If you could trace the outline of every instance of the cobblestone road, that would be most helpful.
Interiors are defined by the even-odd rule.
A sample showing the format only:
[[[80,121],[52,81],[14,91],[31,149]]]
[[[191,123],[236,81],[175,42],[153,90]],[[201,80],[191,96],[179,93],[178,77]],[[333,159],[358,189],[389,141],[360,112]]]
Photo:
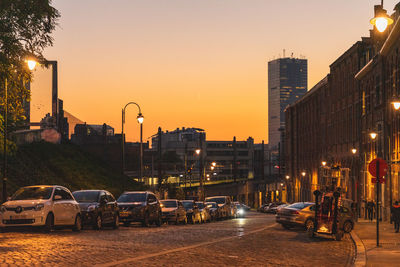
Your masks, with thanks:
[[[47,266],[133,266],[221,266],[226,265],[245,266],[345,266],[349,264],[354,253],[354,249],[351,241],[347,235],[342,242],[321,238],[309,240],[303,230],[285,230],[280,226],[276,224],[272,215],[252,213],[247,218],[223,221],[200,225],[177,226],[173,225],[159,227],[143,228],[139,226],[122,227],[118,230],[105,229],[100,231],[85,230],[78,234],[68,230],[56,231],[49,234],[45,234],[38,231],[14,231],[0,234],[0,266],[28,265]]]

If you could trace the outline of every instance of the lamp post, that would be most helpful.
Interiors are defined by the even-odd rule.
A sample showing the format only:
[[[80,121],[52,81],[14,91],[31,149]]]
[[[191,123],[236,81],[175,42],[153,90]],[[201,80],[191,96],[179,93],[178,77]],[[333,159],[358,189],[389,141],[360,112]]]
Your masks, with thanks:
[[[4,86],[4,122],[3,143],[3,169],[2,190],[2,201],[3,203],[7,201],[7,168],[8,163],[7,150],[8,128],[8,82],[7,77],[5,77]],[[28,60],[24,62],[26,62],[30,71],[34,69],[36,65],[36,61],[30,60]]]
[[[122,149],[122,173],[124,173],[125,169],[125,142],[124,131],[125,115],[126,107],[132,104],[137,106],[139,111],[138,113],[137,120],[140,125],[140,167],[139,178],[142,179],[143,175],[143,138],[142,140],[143,134],[143,125],[144,117],[138,104],[134,102],[128,102],[122,110],[122,133],[121,137]]]
[[[374,26],[375,26],[378,31],[382,33],[386,30],[389,25],[393,24],[393,19],[388,16],[386,12],[387,11],[383,9],[383,0],[381,0],[381,8],[376,12],[376,16],[370,20],[370,23]]]

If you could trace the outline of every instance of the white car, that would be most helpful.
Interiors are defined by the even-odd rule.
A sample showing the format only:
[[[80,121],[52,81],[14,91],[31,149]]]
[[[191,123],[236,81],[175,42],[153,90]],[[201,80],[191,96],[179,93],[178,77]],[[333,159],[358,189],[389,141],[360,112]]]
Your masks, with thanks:
[[[47,231],[51,231],[54,226],[66,226],[70,227],[75,231],[80,231],[82,227],[81,217],[79,204],[75,200],[71,193],[67,188],[60,186],[28,186],[21,188],[6,202],[0,206],[0,230],[6,227],[19,226],[42,226]]]

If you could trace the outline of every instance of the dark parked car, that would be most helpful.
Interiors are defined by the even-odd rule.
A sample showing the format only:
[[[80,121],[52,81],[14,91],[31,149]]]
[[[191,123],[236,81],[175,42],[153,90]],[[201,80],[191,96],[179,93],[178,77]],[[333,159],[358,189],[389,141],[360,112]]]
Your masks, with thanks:
[[[183,200],[182,202],[184,207],[186,211],[188,221],[195,225],[196,222],[200,223],[202,222],[201,217],[201,213],[199,209],[193,200]]]
[[[100,229],[105,225],[112,226],[115,230],[119,225],[119,211],[118,206],[115,199],[112,194],[107,191],[103,190],[81,190],[79,191],[75,191],[72,193],[74,197],[79,204],[81,210],[82,220],[83,225],[91,225],[95,229]]]
[[[207,205],[206,206],[204,202],[195,202],[198,207],[201,214],[202,223],[203,222],[211,222],[211,217],[209,209]]]
[[[152,223],[154,223],[158,226],[162,226],[162,215],[160,203],[155,195],[151,192],[141,192],[136,191],[132,192],[125,192],[119,197],[117,201],[119,208],[120,221],[124,223],[124,226],[129,226],[131,222],[141,222],[143,226],[148,226]]]
[[[212,221],[213,220],[217,220],[221,218],[222,216],[217,203],[215,202],[206,202],[204,203],[208,206]]]
[[[176,224],[181,223],[186,224],[187,222],[186,211],[184,207],[183,206],[182,202],[175,199],[169,199],[165,200],[161,200],[162,217],[164,222],[173,222]]]
[[[213,197],[208,197],[204,200],[207,202],[216,202],[218,205],[220,209],[222,218],[227,218],[232,217],[236,214],[234,214],[235,208],[233,208],[233,205],[230,197],[228,196],[215,196]]]

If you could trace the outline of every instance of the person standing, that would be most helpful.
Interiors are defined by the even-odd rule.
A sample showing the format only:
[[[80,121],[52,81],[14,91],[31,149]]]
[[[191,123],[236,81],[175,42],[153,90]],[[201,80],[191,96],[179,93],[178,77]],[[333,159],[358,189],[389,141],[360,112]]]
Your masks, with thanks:
[[[396,234],[397,233],[399,232],[400,224],[400,206],[398,201],[397,200],[391,208],[392,217],[394,224]]]
[[[372,221],[374,216],[373,217],[374,212],[373,214],[374,210],[374,206],[375,206],[373,201],[368,201],[367,206],[368,214],[368,218],[371,222]]]

